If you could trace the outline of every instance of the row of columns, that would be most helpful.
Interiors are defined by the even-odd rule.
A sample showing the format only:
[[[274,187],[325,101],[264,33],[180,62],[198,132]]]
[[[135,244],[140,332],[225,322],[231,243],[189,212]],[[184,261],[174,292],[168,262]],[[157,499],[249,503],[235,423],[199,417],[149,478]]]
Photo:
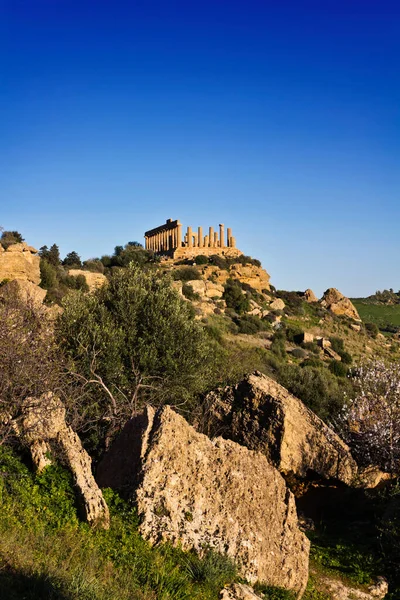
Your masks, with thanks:
[[[178,221],[173,221],[169,218],[165,225],[145,233],[145,248],[157,253],[164,252],[170,252],[182,247],[193,248],[215,248],[236,247],[235,237],[233,237],[231,228],[227,228],[226,245],[225,242],[225,231],[224,224],[219,224],[219,233],[214,231],[213,227],[209,227],[208,235],[203,236],[203,228],[199,226],[197,232],[193,232],[192,227],[188,226],[187,232],[182,243],[182,224]]]
[[[184,240],[184,246],[191,248],[193,247],[198,248],[216,248],[235,247],[235,238],[233,237],[231,228],[227,228],[227,236],[226,245],[224,240],[225,232],[224,224],[219,224],[219,233],[214,231],[213,227],[209,227],[209,233],[203,237],[203,231],[202,227],[198,227],[197,233],[193,232],[190,226],[187,229]]]

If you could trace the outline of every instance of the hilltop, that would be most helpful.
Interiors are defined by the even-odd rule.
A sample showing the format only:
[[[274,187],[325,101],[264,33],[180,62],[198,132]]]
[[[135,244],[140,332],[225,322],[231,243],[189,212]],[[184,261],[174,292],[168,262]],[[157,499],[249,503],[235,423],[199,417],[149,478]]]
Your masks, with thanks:
[[[357,401],[360,383],[359,366],[373,359],[379,382],[378,358],[394,378],[400,349],[394,335],[384,335],[365,321],[359,307],[332,287],[319,300],[311,291],[277,291],[259,261],[240,252],[179,252],[177,256],[161,255],[134,242],[116,248],[112,254],[84,261],[73,251],[61,260],[56,244],[36,250],[14,235],[9,236],[0,255],[0,381],[2,450],[0,460],[5,477],[0,482],[2,506],[0,560],[4,572],[0,584],[12,600],[27,594],[32,583],[32,599],[58,597],[68,600],[105,598],[243,600],[247,598],[291,600],[295,595],[310,600],[352,596],[365,600],[384,597],[388,587],[381,575],[397,590],[398,544],[389,515],[397,517],[396,488],[391,483],[400,463],[397,441],[388,454],[385,449],[386,416],[374,407],[381,426],[376,439],[366,423],[343,422],[348,400]],[[390,559],[385,553],[391,543],[395,549]]]

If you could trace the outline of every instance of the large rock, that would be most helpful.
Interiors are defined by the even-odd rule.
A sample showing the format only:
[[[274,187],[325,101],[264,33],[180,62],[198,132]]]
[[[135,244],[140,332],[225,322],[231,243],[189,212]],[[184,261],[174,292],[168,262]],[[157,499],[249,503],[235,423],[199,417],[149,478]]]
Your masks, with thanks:
[[[8,247],[6,251],[0,252],[0,282],[4,280],[13,280],[15,279],[29,281],[38,285],[41,279],[40,274],[40,258],[37,254],[37,250],[25,243],[18,243]]]
[[[211,547],[236,559],[243,576],[251,582],[259,580],[302,593],[307,583],[309,542],[298,527],[295,501],[283,478],[262,453],[252,451],[231,441],[220,438],[213,440],[198,432],[169,407],[165,406],[156,413],[150,408],[141,417],[130,422],[98,467],[97,480],[101,486],[108,486],[127,491],[131,481],[131,494],[136,485],[135,498],[141,520],[140,531],[152,544],[165,540],[186,549],[194,549],[201,553],[205,547]]]
[[[107,279],[105,275],[101,273],[97,272],[93,272],[79,269],[70,269],[68,272],[69,275],[76,277],[80,275],[83,275],[90,290],[91,291],[101,287],[106,283]]]
[[[318,299],[314,293],[312,289],[308,288],[304,293],[304,299],[307,303],[311,303],[318,302]]]
[[[42,305],[47,293],[48,292],[31,282],[26,280],[14,279],[0,287],[0,294],[2,295],[15,294],[24,302],[37,307]]]
[[[247,285],[261,293],[261,292],[270,290],[270,276],[263,268],[253,264],[249,264],[243,265],[239,263],[235,263],[226,270],[213,265],[207,265],[202,268],[202,273],[205,279],[221,285],[224,285],[229,278],[235,279],[242,283]]]
[[[350,484],[357,473],[357,467],[348,447],[328,426],[299,400],[270,378],[256,371],[237,385],[212,392],[207,396],[205,404],[207,411],[206,424],[201,426],[210,435],[223,435],[251,449],[263,452],[277,469],[285,475],[293,475],[300,478],[311,477],[336,480]]]
[[[257,595],[251,587],[245,584],[239,583],[234,583],[229,586],[224,588],[220,593],[220,600],[261,600],[261,596]]]
[[[51,462],[47,456],[54,443],[73,474],[75,484],[79,494],[84,515],[88,523],[109,528],[109,513],[107,505],[99,488],[93,476],[91,468],[91,458],[84,449],[78,436],[66,422],[65,417],[65,408],[60,399],[50,392],[38,398],[28,398],[23,402],[21,423],[18,425],[19,433],[24,440],[30,447],[33,461],[37,469],[41,470]]]
[[[346,316],[357,321],[361,321],[358,313],[351,301],[335,288],[330,288],[326,290],[320,302],[321,306],[329,310],[333,313],[339,316]]]

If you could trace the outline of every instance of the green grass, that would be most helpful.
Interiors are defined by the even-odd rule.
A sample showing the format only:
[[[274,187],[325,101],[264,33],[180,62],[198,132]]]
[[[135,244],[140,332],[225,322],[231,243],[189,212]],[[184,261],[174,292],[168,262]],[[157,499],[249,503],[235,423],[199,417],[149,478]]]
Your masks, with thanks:
[[[167,544],[153,548],[139,535],[137,512],[109,489],[105,495],[111,511],[111,526],[109,531],[92,529],[78,519],[70,474],[60,467],[48,467],[41,476],[32,474],[19,458],[0,446],[0,599],[5,600],[175,600],[217,600],[220,589],[237,578],[235,566],[231,560],[208,549],[201,560],[195,553],[186,553]]]
[[[352,300],[359,314],[362,321],[375,323],[379,327],[384,327],[388,324],[400,326],[400,305],[385,305],[369,304],[356,300]]]

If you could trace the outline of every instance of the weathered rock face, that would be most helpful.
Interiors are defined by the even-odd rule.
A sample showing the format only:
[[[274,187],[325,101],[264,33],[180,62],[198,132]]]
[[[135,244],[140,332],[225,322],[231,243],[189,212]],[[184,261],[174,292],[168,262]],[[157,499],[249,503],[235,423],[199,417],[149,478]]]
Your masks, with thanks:
[[[37,254],[38,251],[25,243],[14,244],[8,247],[6,251],[0,252],[0,281],[7,279],[12,280],[17,279],[31,282],[38,285],[40,282],[40,258]]]
[[[264,290],[270,290],[270,275],[261,267],[250,264],[245,265],[239,264],[233,264],[229,270],[219,269],[218,267],[211,265],[207,265],[202,268],[202,274],[206,280],[211,280],[223,286],[230,277],[250,286],[261,293]]]
[[[298,527],[294,498],[282,477],[263,455],[252,451],[231,441],[219,438],[212,441],[206,436],[198,433],[181,417],[166,405],[156,413],[151,409],[139,420],[130,423],[121,440],[117,441],[99,466],[97,479],[100,484],[113,487],[126,486],[128,480],[139,482],[135,495],[141,522],[140,528],[142,535],[153,543],[167,540],[186,549],[194,549],[200,552],[208,545],[232,557],[239,563],[243,575],[250,581],[260,580],[302,593],[307,582],[309,542]],[[125,454],[123,464],[118,466],[118,459]]]
[[[35,306],[41,306],[48,292],[31,282],[26,280],[15,279],[8,282],[0,288],[0,294],[4,295],[9,293],[17,295],[24,302],[31,303]]]
[[[306,289],[304,293],[304,299],[306,302],[311,303],[318,302],[318,299],[314,293],[313,290],[309,289]]]
[[[302,478],[312,475],[319,478],[338,480],[348,484],[353,480],[357,472],[357,466],[350,453],[348,446],[320,419],[299,400],[270,378],[256,371],[237,385],[210,393],[206,399],[208,415],[205,429],[209,435],[222,435],[251,449],[263,452],[281,473]]]
[[[220,600],[261,600],[261,596],[257,595],[251,587],[247,585],[239,583],[235,583],[230,586],[223,589],[220,593]]]
[[[285,304],[283,300],[279,298],[276,298],[269,306],[270,309],[273,310],[282,310],[285,308]]]
[[[65,408],[58,397],[50,392],[38,398],[27,398],[23,405],[23,417],[20,428],[20,433],[26,442],[30,445],[33,462],[39,470],[44,469],[51,462],[47,456],[47,452],[51,449],[51,442],[56,442],[73,475],[76,486],[79,492],[83,510],[86,520],[91,524],[99,525],[105,528],[109,527],[109,511],[102,494],[93,476],[91,468],[91,458],[84,449],[78,436],[65,422]]]
[[[324,294],[320,302],[321,306],[329,310],[333,313],[339,316],[343,315],[358,321],[362,321],[361,320],[358,313],[356,309],[350,300],[342,294],[335,288],[329,288]]]
[[[70,269],[68,272],[69,275],[76,277],[80,275],[83,275],[90,290],[91,291],[101,287],[106,283],[107,279],[105,275],[101,273],[82,270],[80,269]]]

